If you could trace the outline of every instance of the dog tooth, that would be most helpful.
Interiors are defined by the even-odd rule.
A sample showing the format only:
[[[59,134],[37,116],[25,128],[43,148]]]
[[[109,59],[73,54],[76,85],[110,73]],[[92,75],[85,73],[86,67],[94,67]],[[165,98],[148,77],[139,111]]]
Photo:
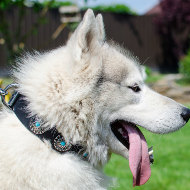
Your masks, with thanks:
[[[152,155],[153,154],[153,150],[151,150],[150,152],[149,150],[149,155]]]

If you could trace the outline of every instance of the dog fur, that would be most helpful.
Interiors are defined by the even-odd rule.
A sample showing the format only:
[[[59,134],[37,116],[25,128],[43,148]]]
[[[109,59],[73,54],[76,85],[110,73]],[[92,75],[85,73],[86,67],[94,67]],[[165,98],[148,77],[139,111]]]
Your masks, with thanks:
[[[18,61],[18,66],[13,72],[15,80],[20,86],[18,90],[25,96],[30,103],[28,108],[32,114],[36,114],[41,118],[47,122],[45,126],[56,127],[63,135],[66,140],[74,143],[79,143],[87,148],[89,155],[89,161],[83,161],[77,155],[69,153],[62,154],[62,155],[51,149],[50,144],[44,143],[26,129],[12,112],[4,109],[1,114],[0,123],[0,186],[2,190],[82,190],[100,190],[107,189],[110,184],[108,178],[103,174],[102,169],[104,165],[108,162],[112,153],[119,154],[128,159],[128,150],[115,136],[111,130],[110,123],[118,119],[124,120],[137,124],[154,133],[168,133],[177,130],[186,123],[181,116],[181,114],[185,108],[181,105],[172,100],[157,93],[148,88],[143,82],[145,77],[144,71],[138,60],[127,51],[112,43],[105,42],[105,36],[103,20],[100,14],[95,17],[92,10],[88,10],[85,15],[82,21],[65,46],[59,48],[42,54],[36,52],[32,55],[28,54]],[[130,88],[137,84],[141,90],[137,93]]]

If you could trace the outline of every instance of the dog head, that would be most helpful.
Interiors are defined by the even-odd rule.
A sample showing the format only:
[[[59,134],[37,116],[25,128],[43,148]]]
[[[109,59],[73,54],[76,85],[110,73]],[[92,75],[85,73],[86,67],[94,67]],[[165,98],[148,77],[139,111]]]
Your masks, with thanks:
[[[155,133],[167,133],[175,131],[185,125],[190,116],[190,110],[178,103],[153,91],[146,86],[144,82],[145,76],[144,71],[137,58],[128,52],[115,45],[105,42],[105,36],[103,20],[101,15],[94,16],[92,10],[88,10],[84,16],[82,21],[65,46],[44,54],[27,55],[21,62],[25,64],[21,64],[15,74],[17,81],[20,85],[20,92],[25,95],[30,103],[29,108],[31,112],[37,114],[49,123],[50,126],[56,126],[66,139],[74,143],[78,142],[86,146],[89,153],[89,159],[92,164],[96,166],[103,165],[108,161],[109,157],[112,152],[122,155],[126,158],[131,157],[136,160],[132,165],[138,165],[143,156],[147,162],[147,149],[145,140],[137,125]],[[132,174],[137,175],[138,166],[131,166]],[[135,145],[132,141],[136,141],[139,145]],[[134,155],[140,151],[140,155]],[[129,150],[129,147],[136,150]]]

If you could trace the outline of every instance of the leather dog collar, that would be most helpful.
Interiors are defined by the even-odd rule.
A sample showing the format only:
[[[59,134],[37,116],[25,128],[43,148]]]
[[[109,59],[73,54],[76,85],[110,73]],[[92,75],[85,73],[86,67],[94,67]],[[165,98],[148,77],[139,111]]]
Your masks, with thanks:
[[[78,144],[73,145],[72,143],[68,142],[67,143],[61,133],[59,133],[55,126],[52,128],[44,127],[45,122],[36,115],[31,116],[28,110],[27,109],[28,103],[23,95],[16,91],[15,92],[8,103],[5,102],[4,98],[6,94],[8,89],[16,86],[17,85],[13,84],[6,87],[5,90],[1,89],[0,89],[2,93],[0,93],[2,97],[2,101],[6,106],[7,107],[13,111],[17,117],[21,122],[27,129],[41,140],[50,142],[52,149],[62,154],[66,152],[70,152],[78,154],[81,158],[86,159],[88,159],[88,153],[84,151],[87,150],[82,146]]]

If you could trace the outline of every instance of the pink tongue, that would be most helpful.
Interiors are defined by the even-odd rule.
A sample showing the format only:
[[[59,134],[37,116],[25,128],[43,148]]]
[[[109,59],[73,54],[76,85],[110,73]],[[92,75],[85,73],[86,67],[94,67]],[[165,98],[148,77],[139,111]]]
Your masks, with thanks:
[[[124,128],[125,126],[125,130],[127,130],[129,138],[129,164],[131,171],[133,175],[133,186],[139,186],[144,184],[147,182],[151,175],[150,163],[148,151],[148,147],[145,139],[143,135],[139,130],[134,127],[131,126],[124,123],[123,124]]]

